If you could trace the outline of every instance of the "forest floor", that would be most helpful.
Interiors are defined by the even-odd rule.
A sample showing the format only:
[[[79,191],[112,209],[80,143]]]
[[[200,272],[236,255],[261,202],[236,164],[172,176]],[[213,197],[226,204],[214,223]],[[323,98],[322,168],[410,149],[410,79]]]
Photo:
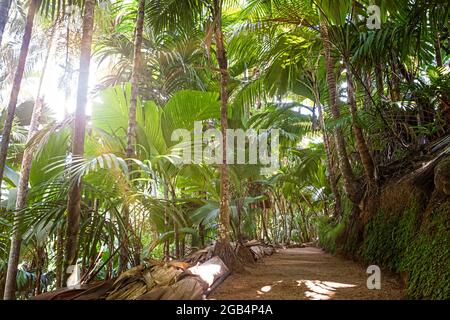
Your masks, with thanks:
[[[329,254],[318,248],[312,247],[301,248],[279,249],[274,255],[263,258],[252,267],[246,268],[246,272],[231,275],[210,295],[209,299],[225,300],[229,299],[234,300],[259,299],[276,300],[313,300],[346,299],[371,300],[377,299],[390,300],[404,299],[403,288],[398,276],[381,271],[381,289],[369,290],[366,285],[367,280],[370,275],[366,273],[366,269],[357,263],[347,259]]]

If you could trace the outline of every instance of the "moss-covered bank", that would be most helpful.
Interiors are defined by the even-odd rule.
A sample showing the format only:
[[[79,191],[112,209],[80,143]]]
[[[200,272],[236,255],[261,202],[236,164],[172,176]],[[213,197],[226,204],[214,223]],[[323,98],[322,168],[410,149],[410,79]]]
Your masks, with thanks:
[[[327,224],[323,220],[319,226],[319,242],[326,250],[342,252],[367,264],[376,264],[385,269],[389,269],[402,275],[405,283],[407,297],[417,299],[450,299],[450,197],[447,180],[450,169],[450,157],[442,161],[428,178],[417,183],[413,174],[383,188],[379,196],[373,199],[368,203],[367,210],[358,214],[347,213],[338,225]]]

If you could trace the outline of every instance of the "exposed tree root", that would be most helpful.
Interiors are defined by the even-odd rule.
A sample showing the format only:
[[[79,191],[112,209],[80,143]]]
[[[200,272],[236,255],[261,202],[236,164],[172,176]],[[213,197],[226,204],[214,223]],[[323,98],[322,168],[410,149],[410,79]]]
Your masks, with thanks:
[[[217,255],[225,264],[227,266],[231,273],[238,272],[242,272],[245,270],[244,267],[243,262],[238,256],[231,245],[227,242],[218,241],[215,245],[213,255]]]

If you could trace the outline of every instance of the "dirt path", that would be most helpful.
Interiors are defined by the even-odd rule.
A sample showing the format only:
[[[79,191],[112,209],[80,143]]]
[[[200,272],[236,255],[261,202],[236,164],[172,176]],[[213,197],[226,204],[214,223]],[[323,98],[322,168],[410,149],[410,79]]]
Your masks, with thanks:
[[[221,300],[232,299],[236,300],[255,299],[312,300],[347,299],[403,299],[403,293],[399,279],[395,276],[381,273],[381,290],[367,290],[366,282],[369,275],[364,268],[352,261],[328,254],[317,248],[309,247],[278,250],[273,256],[263,258],[245,273],[232,275],[225,282],[221,284],[209,298]]]

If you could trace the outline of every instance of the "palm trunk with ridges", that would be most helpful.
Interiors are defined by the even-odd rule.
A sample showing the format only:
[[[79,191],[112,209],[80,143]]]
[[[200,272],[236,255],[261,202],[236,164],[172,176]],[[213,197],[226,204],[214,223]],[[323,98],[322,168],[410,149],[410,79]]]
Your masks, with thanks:
[[[220,118],[222,138],[223,161],[220,167],[220,207],[219,236],[220,242],[229,242],[230,219],[229,212],[229,184],[228,169],[226,161],[227,148],[226,137],[226,133],[228,125],[227,120],[228,94],[227,90],[228,76],[228,65],[223,40],[223,36],[221,27],[216,27],[216,32],[217,58],[220,70],[221,79],[220,81],[221,99]]]
[[[21,221],[20,211],[25,208],[27,203],[28,187],[33,155],[29,148],[26,148],[22,158],[19,181],[17,189],[15,217],[17,227]],[[55,23],[52,28],[50,37],[50,41],[44,61],[43,69],[40,78],[36,99],[34,105],[27,138],[27,143],[30,142],[38,131],[44,104],[43,97],[41,97],[41,90],[47,67],[48,61],[51,51],[57,24]],[[8,281],[16,282],[17,270],[19,261],[21,242],[21,235],[18,228],[15,228],[12,238],[9,257],[7,274],[9,274]]]
[[[346,59],[345,63],[347,71],[347,88],[348,102],[349,102],[352,119],[352,127],[355,138],[356,148],[360,156],[366,178],[370,185],[375,184],[374,167],[372,157],[369,150],[361,127],[358,122],[357,107],[355,97],[355,92],[351,67],[351,66]]]
[[[6,163],[7,151],[18,98],[29,48],[32,32],[35,14],[41,0],[32,0],[30,3],[27,15],[25,29],[20,52],[18,64],[15,75],[9,103],[7,110],[7,114],[3,130],[2,139],[0,150],[0,184],[1,184]],[[4,295],[5,300],[15,299],[17,267],[19,259],[21,238],[17,230],[12,235],[10,253],[8,261],[8,267],[5,286]],[[16,218],[14,223],[17,227],[18,220]],[[28,183],[26,180],[25,189],[27,189]],[[21,179],[23,185],[25,181]],[[23,172],[21,176],[25,176]]]
[[[339,166],[344,182],[344,188],[349,198],[353,203],[358,204],[361,198],[358,188],[358,183],[353,173],[346,150],[345,140],[341,127],[334,127],[334,135]],[[329,104],[334,121],[340,119],[340,112],[337,104],[336,81],[334,74],[333,60],[331,56],[331,50],[327,26],[321,23],[320,30],[323,42],[325,56],[327,76],[327,82],[329,94]]]
[[[219,166],[220,178],[220,209],[218,233],[218,241],[215,247],[215,254],[218,255],[231,271],[238,269],[241,267],[238,263],[237,257],[233,249],[230,244],[230,238],[229,234],[230,226],[229,191],[229,183],[228,168],[226,160],[227,149],[226,138],[226,133],[228,125],[228,115],[227,111],[228,105],[228,94],[227,90],[228,78],[228,63],[224,43],[222,27],[222,0],[214,0],[214,18],[215,24],[214,29],[216,48],[216,56],[220,71],[220,97],[221,101],[220,114],[220,118],[222,138],[222,145],[223,157],[222,162]]]
[[[136,113],[137,101],[139,90],[139,76],[141,61],[141,53],[145,8],[145,0],[139,0],[138,11],[136,21],[134,45],[134,54],[131,81],[131,92],[130,105],[128,117],[127,140],[126,155],[127,159],[133,157],[135,152],[134,147],[136,132]],[[129,235],[125,232],[121,240],[124,244],[120,250],[120,261],[121,271],[125,270],[129,254],[129,249],[127,243],[129,243]],[[129,208],[124,208],[122,212],[125,225],[125,230],[129,230],[130,227]],[[128,167],[131,172],[131,162],[128,162]],[[137,242],[137,239],[133,240]]]
[[[84,10],[82,33],[82,37],[80,47],[80,58],[79,73],[77,93],[77,101],[75,113],[74,128],[72,142],[72,157],[82,157],[84,154],[84,144],[85,136],[86,116],[85,111],[87,102],[89,75],[89,71],[91,56],[91,51],[94,23],[94,18],[95,0],[86,0]],[[82,188],[81,181],[73,183],[70,188],[68,197],[67,214],[67,222],[64,265],[63,274],[63,287],[68,277],[67,270],[68,266],[76,264],[78,247],[78,236],[80,224],[81,206],[81,196]]]
[[[323,112],[320,100],[317,102],[319,121],[323,136],[324,146],[326,157],[326,165],[328,174],[327,176],[332,192],[335,197],[334,212],[334,216],[341,216],[341,197],[339,189],[337,184],[337,180],[335,175],[332,160],[332,154],[329,143],[329,135],[326,131],[324,118],[323,116]]]

